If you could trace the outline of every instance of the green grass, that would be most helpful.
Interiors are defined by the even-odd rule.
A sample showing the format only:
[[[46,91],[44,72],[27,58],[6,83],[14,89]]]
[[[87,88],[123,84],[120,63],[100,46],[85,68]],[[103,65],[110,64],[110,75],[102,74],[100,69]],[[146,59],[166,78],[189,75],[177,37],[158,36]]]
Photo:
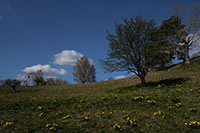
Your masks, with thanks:
[[[11,88],[4,87],[0,88],[0,123],[2,119],[4,124],[7,122],[13,122],[13,125],[5,127],[1,124],[0,127],[0,132],[55,132],[47,128],[45,124],[57,124],[56,128],[56,132],[126,132],[200,132],[200,128],[192,128],[185,126],[185,122],[196,121],[200,121],[200,73],[200,58],[195,58],[190,65],[184,66],[180,64],[168,69],[149,73],[147,77],[148,86],[144,87],[139,86],[140,80],[136,77],[131,77],[126,79],[105,81],[87,84],[79,85],[58,86],[20,87],[17,88],[17,93],[13,93]],[[131,119],[135,119],[137,123],[137,126],[131,127],[127,122],[126,118],[122,117],[127,114]],[[131,100],[133,96],[142,96],[145,98],[140,101]],[[120,125],[122,129],[121,131],[112,129],[116,123]],[[146,98],[148,95],[151,100],[155,100],[155,104],[150,104]],[[72,119],[64,119],[62,118],[67,115],[71,115]],[[155,115],[153,114],[159,110],[161,111],[161,115]],[[178,102],[182,103],[180,107],[175,107]],[[42,111],[46,115],[43,117],[39,116]],[[43,110],[38,110],[38,106],[42,106]],[[176,108],[170,110],[167,108],[171,106]],[[196,108],[196,110],[190,111],[190,108]],[[87,120],[83,119],[86,117],[90,118]],[[58,115],[58,111],[63,113]]]

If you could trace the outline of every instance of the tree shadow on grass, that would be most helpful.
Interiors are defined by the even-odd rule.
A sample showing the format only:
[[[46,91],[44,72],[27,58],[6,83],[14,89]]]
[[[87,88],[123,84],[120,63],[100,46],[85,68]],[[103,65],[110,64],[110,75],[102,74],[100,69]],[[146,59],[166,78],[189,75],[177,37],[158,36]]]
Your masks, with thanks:
[[[170,86],[174,86],[178,84],[182,84],[189,80],[189,78],[173,78],[169,79],[166,79],[155,82],[149,82],[145,85],[147,86],[143,86],[140,84],[135,85],[131,86],[123,87],[117,89],[119,93],[125,92],[128,91],[135,90],[139,88],[152,89],[156,88],[159,84],[160,85],[163,87]]]
[[[169,79],[166,79],[155,82],[148,82],[146,86],[149,87],[147,86],[151,87],[155,87],[159,85],[166,86],[173,86],[179,84],[181,84],[189,80],[189,78],[173,78]],[[135,85],[138,87],[142,87],[142,85],[140,84]]]

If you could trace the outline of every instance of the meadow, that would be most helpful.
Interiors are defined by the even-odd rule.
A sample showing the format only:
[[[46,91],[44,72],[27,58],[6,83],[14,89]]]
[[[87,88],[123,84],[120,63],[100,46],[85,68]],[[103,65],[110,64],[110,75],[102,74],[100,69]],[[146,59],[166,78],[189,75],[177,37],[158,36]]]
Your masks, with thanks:
[[[80,132],[148,132],[146,133],[155,132],[182,132],[200,132],[200,58],[196,58],[188,65],[179,64],[164,70],[150,72],[147,77],[148,86],[142,87],[138,78],[133,76],[129,78],[117,80],[113,80],[84,84],[61,86],[42,86],[18,87],[16,88],[17,92],[13,93],[11,88],[5,87],[0,87],[0,132]]]

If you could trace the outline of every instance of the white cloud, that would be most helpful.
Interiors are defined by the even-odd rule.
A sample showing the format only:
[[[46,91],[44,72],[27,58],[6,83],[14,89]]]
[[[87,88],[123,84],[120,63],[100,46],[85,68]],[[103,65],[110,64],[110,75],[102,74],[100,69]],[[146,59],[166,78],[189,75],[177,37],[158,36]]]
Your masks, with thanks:
[[[39,65],[30,66],[32,67],[27,67],[23,69],[23,72],[27,73],[34,72],[41,70],[43,71],[41,72],[43,72],[45,77],[47,78],[48,77],[55,77],[57,75],[64,75],[68,72],[64,69],[59,69],[53,68],[49,65],[45,65],[37,64]]]
[[[122,79],[127,77],[123,75],[122,75],[118,76],[117,76],[113,79]]]
[[[26,75],[18,74],[16,77],[17,80],[23,81],[24,80]]]
[[[61,65],[74,66],[79,58],[80,58],[84,56],[83,54],[78,52],[74,50],[64,50],[60,53],[56,53],[58,54],[54,55],[55,57],[53,63],[57,65]],[[93,64],[93,61],[90,59],[88,59],[91,64]]]
[[[59,65],[63,65],[74,66],[78,59],[84,56],[84,55],[80,53],[73,50],[63,50],[62,52],[55,55],[55,58],[53,63]]]

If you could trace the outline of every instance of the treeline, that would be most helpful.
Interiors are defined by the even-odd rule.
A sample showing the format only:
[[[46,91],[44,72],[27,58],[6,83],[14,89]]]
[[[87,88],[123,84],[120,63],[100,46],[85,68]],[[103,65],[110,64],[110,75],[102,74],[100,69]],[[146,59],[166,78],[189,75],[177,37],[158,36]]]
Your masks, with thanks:
[[[22,79],[21,80],[13,79],[0,80],[0,86],[8,86],[12,88],[15,93],[16,91],[16,87],[19,86],[26,86],[30,85],[37,86],[42,86],[49,85],[47,86],[55,85],[59,86],[62,85],[66,85],[70,84],[68,82],[61,79],[55,78],[45,78],[42,70],[38,70],[38,71],[29,73]],[[73,77],[74,75],[74,80],[80,83],[84,83],[95,82],[96,80],[96,71],[94,65],[89,62],[88,58],[84,56],[77,60],[77,62],[74,66],[74,70]]]
[[[66,85],[70,84],[68,82],[61,79],[55,78],[57,79],[51,78],[47,78],[45,79],[43,75],[43,73],[40,69],[39,71],[33,72],[30,73],[25,76],[23,80],[12,79],[0,80],[0,86],[7,86],[12,88],[15,93],[16,91],[16,87],[19,86],[27,86],[31,84],[32,85],[38,86],[40,85],[44,85],[42,86],[47,85],[49,86],[54,85]]]
[[[15,84],[19,86],[19,85],[23,86],[27,86],[31,84],[32,85],[38,86],[41,85],[65,85],[69,84],[68,82],[61,79],[55,78],[56,79],[52,78],[46,78],[46,79],[44,78],[42,70],[40,70],[38,71],[29,73],[24,77],[25,78],[21,80],[13,79],[0,80],[0,86],[12,86],[9,84]]]

